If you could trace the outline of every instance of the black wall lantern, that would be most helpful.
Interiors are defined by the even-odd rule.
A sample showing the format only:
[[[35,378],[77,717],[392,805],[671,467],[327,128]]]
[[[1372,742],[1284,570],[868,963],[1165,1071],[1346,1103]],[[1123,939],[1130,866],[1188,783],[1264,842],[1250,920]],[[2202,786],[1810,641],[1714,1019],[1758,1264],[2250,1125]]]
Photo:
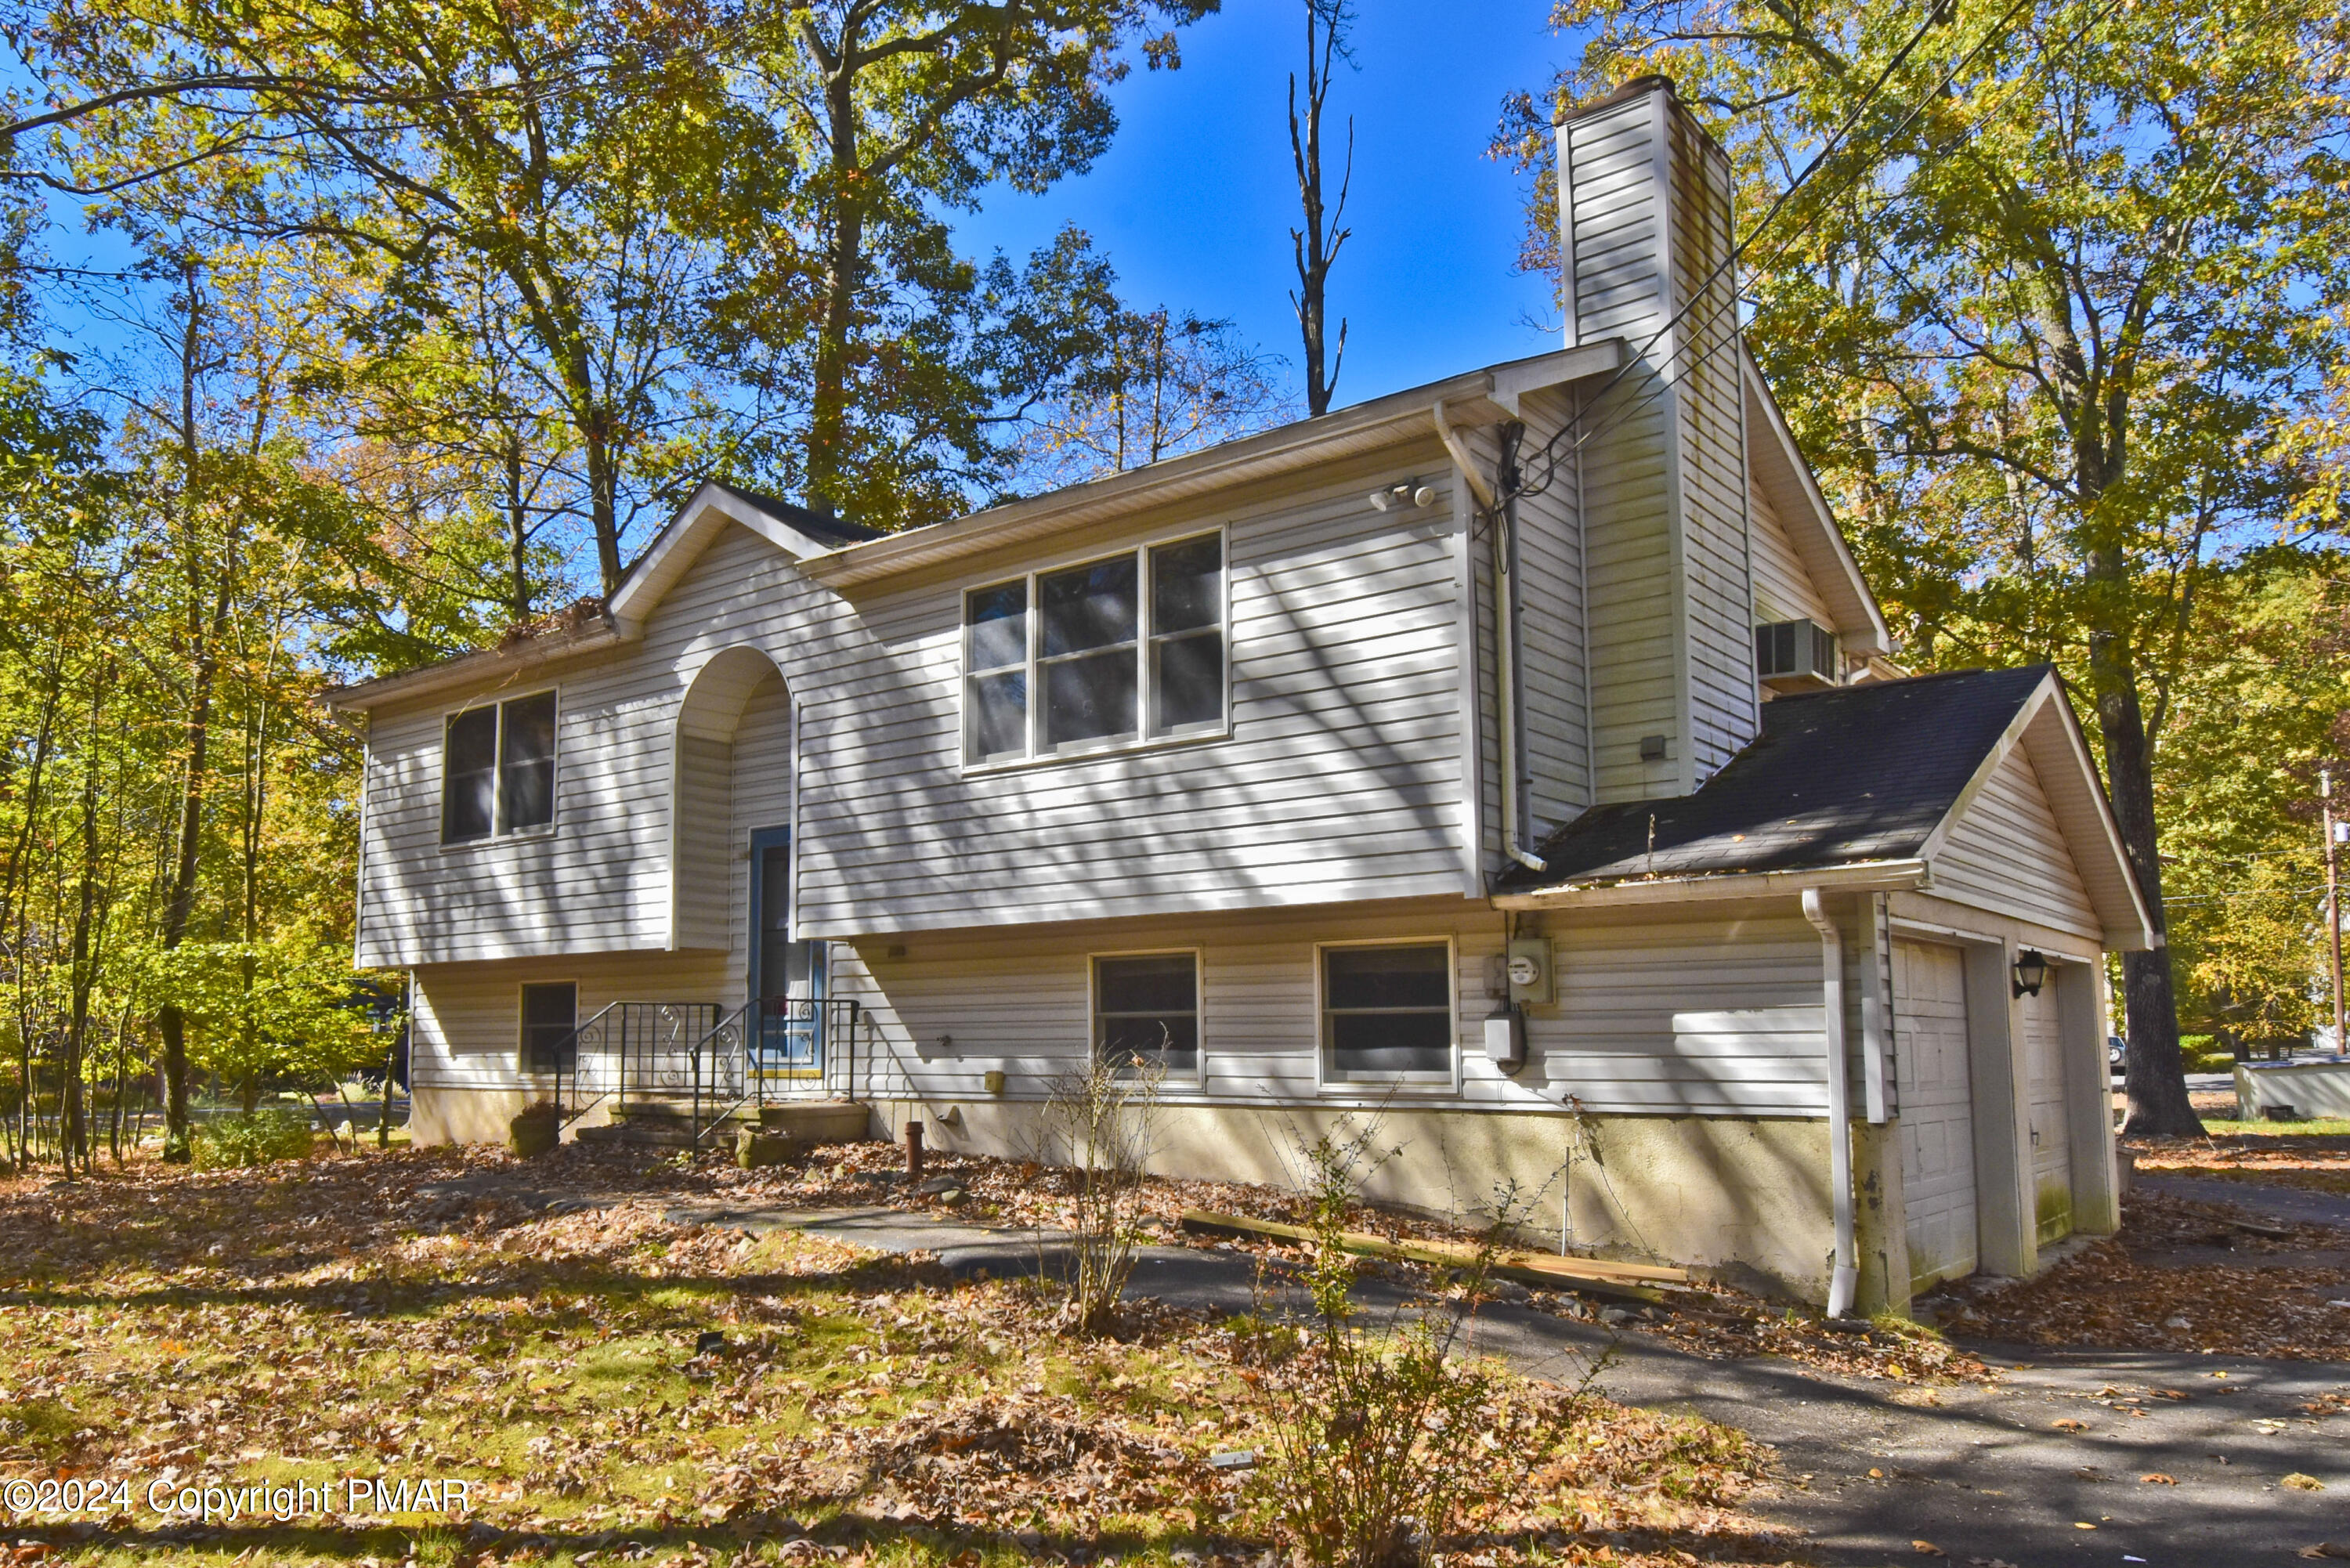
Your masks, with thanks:
[[[2044,955],[2036,950],[2025,949],[2018,951],[2012,970],[2013,995],[2018,998],[2039,995],[2047,978],[2049,964]]]

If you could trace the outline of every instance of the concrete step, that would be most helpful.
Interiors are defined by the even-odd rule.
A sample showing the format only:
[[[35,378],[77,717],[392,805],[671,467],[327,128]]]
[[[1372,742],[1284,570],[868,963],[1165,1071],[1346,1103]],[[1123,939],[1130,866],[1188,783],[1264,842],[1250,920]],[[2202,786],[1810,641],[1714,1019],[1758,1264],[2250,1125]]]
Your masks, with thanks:
[[[728,1125],[706,1129],[700,1147],[731,1147],[739,1128],[754,1126],[765,1132],[788,1136],[800,1145],[864,1140],[871,1136],[871,1108],[862,1103],[811,1101],[732,1107],[723,1118]],[[633,1100],[613,1109],[608,1125],[579,1128],[577,1138],[593,1145],[676,1148],[693,1145],[693,1106],[691,1101]]]

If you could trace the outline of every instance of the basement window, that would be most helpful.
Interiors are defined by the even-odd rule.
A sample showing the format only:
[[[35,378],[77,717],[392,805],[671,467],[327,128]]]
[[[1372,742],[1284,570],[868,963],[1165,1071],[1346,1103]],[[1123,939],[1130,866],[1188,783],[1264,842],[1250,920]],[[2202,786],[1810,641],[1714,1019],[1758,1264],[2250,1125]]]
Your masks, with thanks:
[[[1451,1080],[1456,1012],[1451,945],[1447,942],[1328,946],[1321,950],[1322,1041],[1326,1082]]]
[[[1180,952],[1097,957],[1093,960],[1094,1044],[1098,1061],[1123,1069],[1156,1064],[1171,1075],[1191,1076],[1198,1071],[1200,1033],[1197,954]]]
[[[453,845],[547,826],[554,821],[556,693],[548,691],[462,711],[446,720],[442,778],[442,842]]]
[[[575,1055],[577,1023],[577,986],[576,981],[525,983],[520,991],[522,1065],[525,1073],[544,1074],[567,1070]]]
[[[1221,531],[1144,546],[1101,558],[971,590],[965,596],[964,747],[967,763],[980,766],[1223,732],[1227,710],[1225,541]]]

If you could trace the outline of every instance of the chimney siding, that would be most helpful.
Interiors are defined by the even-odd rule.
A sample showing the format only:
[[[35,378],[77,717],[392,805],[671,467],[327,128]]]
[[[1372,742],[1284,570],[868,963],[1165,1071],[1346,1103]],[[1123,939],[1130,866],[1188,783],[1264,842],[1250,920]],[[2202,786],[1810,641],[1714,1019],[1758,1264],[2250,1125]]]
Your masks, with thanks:
[[[1647,78],[1559,124],[1558,169],[1567,346],[1622,337],[1634,355],[1630,369],[1583,414],[1582,491],[1594,782],[1600,803],[1690,794],[1759,732],[1759,706],[1752,664],[1746,452],[1736,319],[1731,174],[1726,157],[1679,104],[1661,78]],[[1643,737],[1667,736],[1666,759],[1642,762]]]

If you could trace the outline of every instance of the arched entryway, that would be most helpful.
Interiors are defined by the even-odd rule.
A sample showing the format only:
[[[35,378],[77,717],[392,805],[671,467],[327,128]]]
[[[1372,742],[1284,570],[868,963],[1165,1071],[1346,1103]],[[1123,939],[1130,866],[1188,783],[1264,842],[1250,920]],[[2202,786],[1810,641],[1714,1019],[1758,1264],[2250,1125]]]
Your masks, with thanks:
[[[697,671],[677,715],[672,758],[671,948],[730,952],[729,970],[746,995],[782,994],[789,934],[790,848],[793,801],[793,711],[789,691],[775,662],[760,649],[738,646],[715,654]]]

